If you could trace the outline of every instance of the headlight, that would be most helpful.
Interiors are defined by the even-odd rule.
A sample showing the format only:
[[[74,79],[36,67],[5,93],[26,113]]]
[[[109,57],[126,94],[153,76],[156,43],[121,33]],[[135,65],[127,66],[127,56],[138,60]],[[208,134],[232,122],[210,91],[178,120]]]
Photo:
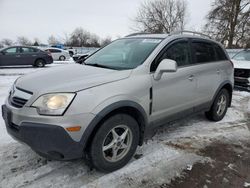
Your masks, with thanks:
[[[32,107],[36,107],[38,111],[39,114],[44,115],[62,115],[65,111],[68,106],[69,106],[75,95],[75,93],[54,93],[52,94],[46,94],[39,97],[32,105]]]

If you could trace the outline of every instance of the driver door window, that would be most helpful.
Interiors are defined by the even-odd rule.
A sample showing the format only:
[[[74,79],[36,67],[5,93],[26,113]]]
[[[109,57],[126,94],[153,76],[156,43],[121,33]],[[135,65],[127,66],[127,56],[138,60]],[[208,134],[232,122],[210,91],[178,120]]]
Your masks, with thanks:
[[[16,54],[17,52],[17,48],[15,47],[11,48],[9,48],[4,51],[4,53],[9,54]]]
[[[151,69],[151,71],[155,71],[158,66],[159,63],[164,59],[169,59],[173,60],[177,62],[178,67],[186,66],[191,64],[191,60],[190,49],[189,45],[187,41],[182,41],[175,43],[170,46],[161,54],[159,58],[157,58],[156,63],[152,64]]]

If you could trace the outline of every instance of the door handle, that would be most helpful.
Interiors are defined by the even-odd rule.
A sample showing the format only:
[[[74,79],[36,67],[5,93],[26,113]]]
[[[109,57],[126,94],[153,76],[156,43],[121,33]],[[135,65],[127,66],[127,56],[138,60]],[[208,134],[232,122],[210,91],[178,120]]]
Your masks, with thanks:
[[[220,74],[220,70],[218,68],[216,72],[218,73],[216,74]]]
[[[190,75],[188,78],[189,81],[193,81],[194,77],[194,75]]]
[[[36,57],[38,55],[33,55],[31,56]]]
[[[16,55],[16,57],[22,57],[20,55]]]

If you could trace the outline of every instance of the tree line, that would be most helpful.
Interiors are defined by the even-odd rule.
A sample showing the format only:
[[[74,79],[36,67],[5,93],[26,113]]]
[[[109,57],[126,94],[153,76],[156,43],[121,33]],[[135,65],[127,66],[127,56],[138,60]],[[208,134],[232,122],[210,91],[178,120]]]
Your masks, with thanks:
[[[47,43],[51,46],[61,44],[72,47],[99,47],[104,46],[110,43],[112,39],[109,37],[102,39],[97,35],[89,32],[81,27],[77,27],[71,34],[67,34],[66,33],[64,37],[57,37],[53,35],[50,35],[47,40]],[[33,41],[28,38],[24,36],[20,36],[18,37],[17,37],[16,41],[6,38],[1,40],[0,43],[0,48],[7,46],[16,45],[14,44],[29,46],[38,46],[42,44],[38,38],[34,38],[34,40]]]
[[[250,48],[250,0],[214,0],[212,4],[211,9],[207,14],[206,19],[206,24],[202,26],[200,32],[210,35],[211,37],[220,42],[227,48]],[[188,4],[186,0],[145,0],[139,7],[137,14],[133,20],[135,26],[131,29],[136,32],[149,33],[170,33],[176,31],[180,31],[185,29],[188,22],[188,9],[187,11]],[[83,47],[98,47],[103,46],[111,42],[111,36],[101,40],[100,37],[80,27],[74,30],[71,34],[67,34],[63,37],[56,37],[53,35],[49,36],[47,43],[50,45],[63,44],[66,46]],[[33,42],[25,37],[21,36],[17,38],[16,44],[25,45],[39,45],[39,39],[35,38]],[[0,42],[0,46],[8,46],[15,43],[9,39],[4,39]]]

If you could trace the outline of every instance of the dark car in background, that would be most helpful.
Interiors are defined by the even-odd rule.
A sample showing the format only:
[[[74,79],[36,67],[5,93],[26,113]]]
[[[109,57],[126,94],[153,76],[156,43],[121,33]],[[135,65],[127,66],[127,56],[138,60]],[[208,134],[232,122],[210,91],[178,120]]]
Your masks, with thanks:
[[[0,50],[0,66],[9,66],[18,65],[16,66],[31,65],[37,67],[43,67],[47,64],[49,64],[53,63],[53,60],[50,54],[37,48],[24,46],[11,46],[13,47],[9,47],[1,49]]]

